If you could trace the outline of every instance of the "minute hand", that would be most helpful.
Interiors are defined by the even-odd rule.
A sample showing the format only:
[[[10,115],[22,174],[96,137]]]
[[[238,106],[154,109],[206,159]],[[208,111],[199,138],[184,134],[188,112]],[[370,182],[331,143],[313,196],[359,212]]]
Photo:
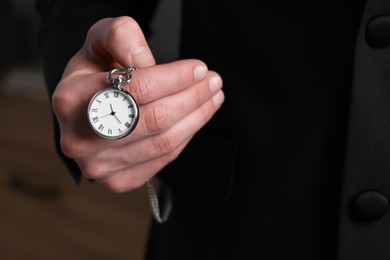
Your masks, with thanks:
[[[112,105],[113,104],[110,104],[111,114],[112,115],[113,115],[120,125],[121,123],[121,122],[117,116],[116,117],[116,112],[114,112]]]

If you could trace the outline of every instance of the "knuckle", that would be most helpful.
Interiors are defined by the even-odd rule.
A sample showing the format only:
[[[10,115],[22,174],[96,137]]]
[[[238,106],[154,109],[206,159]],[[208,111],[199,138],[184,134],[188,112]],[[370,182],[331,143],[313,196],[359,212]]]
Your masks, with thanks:
[[[215,107],[212,101],[211,101],[209,102],[208,102],[204,105],[203,105],[199,111],[199,117],[202,123],[203,121],[204,125],[206,123],[211,119],[215,112],[216,112]]]
[[[111,181],[104,183],[104,185],[110,192],[115,193],[117,194],[122,193],[126,191],[123,186],[124,185],[119,185],[115,182]]]
[[[175,147],[174,142],[175,139],[169,137],[167,133],[163,133],[165,134],[156,135],[153,140],[153,147],[156,152],[160,155],[164,155],[168,154],[173,151]]]
[[[75,159],[85,157],[89,152],[89,148],[88,150],[87,144],[78,138],[75,137],[75,135],[67,134],[63,134],[60,139],[60,146],[62,151],[67,157]]]
[[[174,150],[166,154],[161,158],[163,162],[164,165],[167,165],[173,161],[179,156],[180,152],[180,150],[178,149],[174,149]]]
[[[148,115],[147,114],[145,120],[146,128],[151,132],[161,132],[165,130],[171,126],[171,123],[169,110],[165,105],[161,105],[159,106],[155,106]]]
[[[124,177],[124,175],[128,175],[129,173],[128,172],[124,173],[123,172],[105,179],[103,182],[103,184],[107,189],[113,193],[122,193],[140,188],[141,187],[142,187],[145,182],[146,181],[137,180],[137,179],[133,177],[129,179],[129,176]]]
[[[199,106],[199,105],[203,104],[205,98],[203,97],[205,96],[203,92],[200,88],[194,88],[194,90],[192,94],[192,96],[193,100],[194,98],[195,104]]]
[[[101,163],[98,161],[90,161],[86,162],[79,166],[82,172],[84,177],[88,179],[95,179],[102,175],[103,168]]]
[[[78,142],[73,138],[67,135],[62,135],[60,141],[60,146],[63,153],[67,156],[71,158],[73,158],[77,157],[79,148],[78,147]]]
[[[125,191],[122,183],[120,183],[112,178],[106,178],[103,183],[104,187],[108,189],[110,192],[115,193],[123,193]]]
[[[134,28],[138,25],[136,21],[132,18],[127,16],[122,16],[117,18],[113,19],[112,23],[108,31],[107,37],[108,42],[114,41],[123,37],[129,32],[128,28]]]
[[[126,24],[126,26],[138,26],[138,22],[137,24],[136,20],[129,16],[121,16],[114,18],[112,22],[112,27],[115,28],[119,28],[123,25]]]
[[[71,97],[63,92],[58,92],[57,90],[52,96],[52,100],[51,98],[52,103],[52,107],[53,111],[56,115],[57,116],[61,118],[66,116],[67,107],[69,107],[69,104],[71,100]],[[58,84],[57,89],[61,87]]]
[[[131,93],[138,102],[142,104],[148,102],[149,97],[151,92],[151,85],[152,85],[151,81],[149,77],[145,76],[146,77],[142,77],[142,80],[139,78],[132,79],[131,84]]]

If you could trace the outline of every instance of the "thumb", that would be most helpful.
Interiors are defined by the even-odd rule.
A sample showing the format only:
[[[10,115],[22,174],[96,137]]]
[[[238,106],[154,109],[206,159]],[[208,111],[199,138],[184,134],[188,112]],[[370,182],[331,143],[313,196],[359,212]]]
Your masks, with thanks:
[[[72,59],[68,67],[69,72],[74,71],[85,71],[86,67],[95,70],[108,70],[118,66],[125,67],[132,65],[139,68],[155,65],[155,59],[148,45],[144,35],[138,23],[132,17],[122,16],[117,18],[107,18],[100,20],[93,25],[88,32],[86,40],[82,48]]]

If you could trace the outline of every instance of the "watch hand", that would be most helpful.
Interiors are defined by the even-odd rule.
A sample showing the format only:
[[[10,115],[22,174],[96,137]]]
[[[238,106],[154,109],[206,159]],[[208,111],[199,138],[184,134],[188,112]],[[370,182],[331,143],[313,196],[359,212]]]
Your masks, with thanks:
[[[107,114],[99,117],[101,118],[112,115],[112,113]]]
[[[114,114],[114,116],[118,122],[120,125],[121,123],[121,122],[118,117]]]
[[[121,121],[119,119],[115,114],[117,113],[115,112],[114,111],[112,105],[113,104],[110,104],[111,114],[112,115],[113,115],[120,125],[121,123]]]
[[[110,106],[111,112],[110,113],[100,117],[101,118],[111,115],[114,115],[114,117],[116,112],[114,112],[111,103]]]

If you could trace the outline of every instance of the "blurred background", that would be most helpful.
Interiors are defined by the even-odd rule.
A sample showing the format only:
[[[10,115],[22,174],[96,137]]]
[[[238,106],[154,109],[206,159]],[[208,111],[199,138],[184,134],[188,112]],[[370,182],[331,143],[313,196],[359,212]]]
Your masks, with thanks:
[[[51,112],[49,98],[46,92],[39,49],[36,36],[39,20],[34,8],[35,0],[1,0],[0,5],[0,32],[2,36],[0,43],[0,208],[0,259],[94,259],[120,259],[141,260],[143,256],[150,218],[150,212],[145,188],[124,194],[112,194],[96,184],[84,182],[77,186],[55,152]],[[179,21],[179,0],[162,0],[154,22],[155,34],[149,41],[159,63],[174,60],[177,56]]]

